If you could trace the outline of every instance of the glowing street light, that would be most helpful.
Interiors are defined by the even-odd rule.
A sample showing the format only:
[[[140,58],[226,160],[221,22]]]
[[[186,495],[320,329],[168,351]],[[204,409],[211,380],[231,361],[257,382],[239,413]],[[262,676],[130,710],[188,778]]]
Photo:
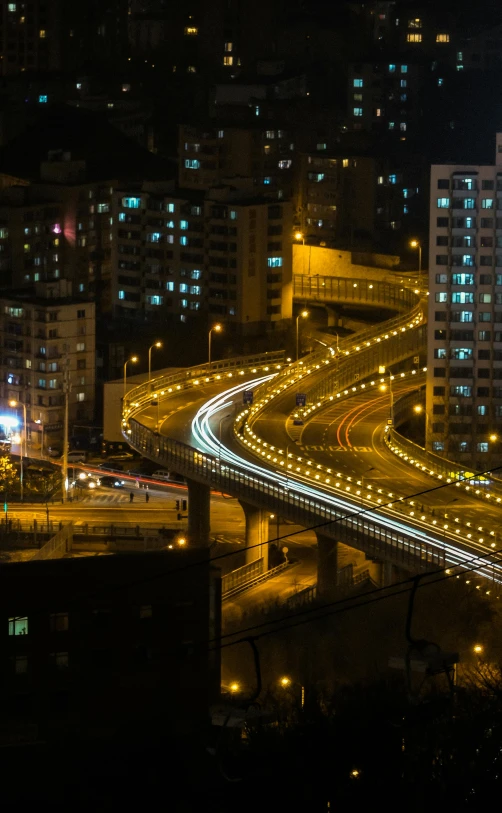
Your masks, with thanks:
[[[26,451],[26,425],[27,421],[26,414],[26,406],[24,403],[14,400],[9,400],[9,406],[13,408],[22,407],[23,411],[23,426],[20,435],[20,498],[22,503],[24,500],[24,477],[23,464]]]
[[[299,353],[299,322],[300,318],[306,318],[309,316],[309,312],[307,310],[303,310],[296,318],[296,360],[298,363]]]
[[[211,337],[213,332],[220,332],[223,330],[223,326],[219,323],[217,323],[211,327],[209,331],[208,340],[208,365],[209,371],[211,368]]]
[[[138,357],[136,356],[132,356],[131,358],[127,360],[124,364],[124,389],[123,393],[124,399],[125,401],[126,393],[127,371],[127,367],[128,363],[137,363],[138,361]]]
[[[473,648],[473,652],[478,655],[482,654],[484,649],[483,645],[479,644],[475,644]]]
[[[409,244],[411,248],[418,249],[418,267],[419,285],[420,287],[422,268],[422,246],[421,242],[417,239],[412,239]]]
[[[151,352],[153,348],[162,348],[162,341],[158,341],[153,344],[153,345],[149,347],[148,354],[148,380],[152,379],[151,378]]]

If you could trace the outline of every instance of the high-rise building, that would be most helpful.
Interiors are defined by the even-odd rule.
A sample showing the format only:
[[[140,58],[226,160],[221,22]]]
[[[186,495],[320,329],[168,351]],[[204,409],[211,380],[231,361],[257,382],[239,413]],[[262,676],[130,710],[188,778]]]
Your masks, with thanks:
[[[69,285],[64,281],[54,281],[50,287],[39,283],[31,290],[12,292],[0,291],[0,345],[2,349],[0,360],[0,398],[4,408],[12,398],[26,407],[27,440],[40,448],[43,437],[45,449],[54,443],[61,448],[65,407],[65,388],[69,387],[68,417],[70,425],[77,423],[90,423],[94,420],[95,400],[95,338],[96,324],[94,303],[74,301],[68,294]]]
[[[502,218],[498,215],[502,207],[502,134],[497,134],[495,164],[485,166],[450,164],[432,166],[430,200],[429,302],[428,368],[427,379],[427,449],[478,470],[485,470],[501,459],[502,440],[497,434],[502,416]]]
[[[112,298],[114,315],[133,319],[160,318],[164,312],[176,315],[184,321],[191,315],[204,314],[208,317],[222,318],[238,332],[250,334],[279,327],[283,321],[291,318],[292,297],[291,204],[255,196],[247,190],[221,188],[204,193],[175,189],[161,183],[147,183],[140,188],[116,190],[113,197],[114,239],[112,243]]]

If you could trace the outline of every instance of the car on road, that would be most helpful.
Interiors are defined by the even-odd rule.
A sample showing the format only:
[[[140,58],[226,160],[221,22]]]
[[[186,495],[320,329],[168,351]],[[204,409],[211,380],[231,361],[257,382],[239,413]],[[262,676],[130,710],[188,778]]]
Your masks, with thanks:
[[[125,481],[117,477],[109,475],[105,475],[100,477],[100,482],[102,486],[110,487],[115,488],[119,488],[124,487]]]
[[[166,480],[166,481],[170,480],[170,472],[167,470],[157,470],[150,475],[152,479],[162,480]]]

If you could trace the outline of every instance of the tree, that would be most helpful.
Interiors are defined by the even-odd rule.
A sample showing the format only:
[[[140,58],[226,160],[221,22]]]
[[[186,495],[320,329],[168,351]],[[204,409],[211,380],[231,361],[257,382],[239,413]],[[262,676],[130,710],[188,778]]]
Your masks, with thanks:
[[[6,494],[11,493],[14,485],[18,480],[18,475],[15,467],[8,456],[2,456],[0,459],[0,482],[2,485],[2,491]]]

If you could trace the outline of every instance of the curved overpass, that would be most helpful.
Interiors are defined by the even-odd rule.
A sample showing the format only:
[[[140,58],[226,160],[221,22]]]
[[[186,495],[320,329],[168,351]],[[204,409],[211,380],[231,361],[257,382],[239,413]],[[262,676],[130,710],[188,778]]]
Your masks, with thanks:
[[[320,583],[327,590],[334,577],[332,562],[337,559],[333,554],[334,542],[343,540],[375,557],[412,569],[418,569],[442,562],[459,565],[474,553],[484,555],[484,549],[472,540],[461,541],[455,534],[451,545],[449,532],[429,528],[423,519],[408,517],[404,520],[383,504],[384,500],[367,490],[362,510],[359,493],[354,504],[354,489],[342,483],[330,469],[307,460],[308,468],[315,469],[315,487],[311,485],[312,471],[290,470],[285,478],[277,467],[284,463],[273,446],[265,456],[268,462],[255,465],[229,456],[226,450],[219,450],[220,458],[174,439],[165,437],[141,423],[141,413],[149,399],[162,397],[155,380],[129,393],[124,403],[123,427],[129,442],[143,454],[161,464],[175,468],[186,476],[192,495],[190,501],[189,532],[204,539],[209,531],[208,490],[210,486],[220,488],[241,500],[247,516],[251,517],[253,512],[276,512],[299,524],[315,528],[319,539]],[[257,411],[264,411],[276,391],[290,389],[301,380],[309,380],[317,387],[326,377],[326,369],[336,367],[338,376],[352,352],[359,361],[375,347],[402,348],[402,332],[408,331],[418,337],[423,326],[423,315],[417,305],[418,297],[406,288],[392,291],[396,300],[402,295],[418,310],[411,320],[405,309],[401,327],[394,333],[384,325],[374,329],[371,338],[366,335],[364,348],[359,344],[357,336],[345,343],[347,348],[325,348],[295,364],[286,364],[270,372],[272,382],[263,386]],[[368,283],[377,287],[381,296],[387,297],[388,283]],[[237,432],[244,431],[245,410],[239,417]],[[382,355],[374,352],[369,365],[374,367]],[[215,372],[206,368],[202,370],[208,380]],[[369,297],[374,289],[367,287],[364,297]],[[265,542],[259,541],[256,545],[261,552]],[[488,571],[480,561],[480,570]],[[194,387],[197,380],[189,376]],[[351,293],[346,284],[347,298]]]

